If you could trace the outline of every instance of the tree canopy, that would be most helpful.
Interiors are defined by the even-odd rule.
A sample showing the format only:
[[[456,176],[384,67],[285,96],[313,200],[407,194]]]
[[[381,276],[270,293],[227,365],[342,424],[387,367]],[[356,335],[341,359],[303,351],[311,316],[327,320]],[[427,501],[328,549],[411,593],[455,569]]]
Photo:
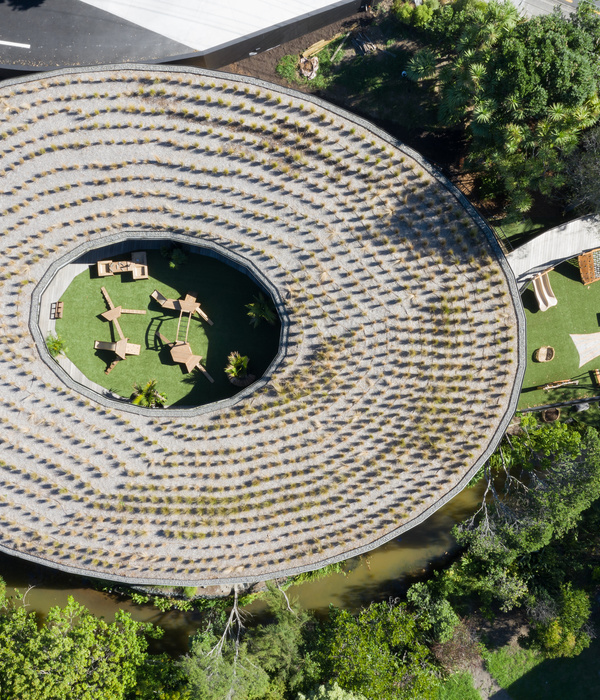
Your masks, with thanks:
[[[369,700],[395,700],[419,698],[434,698],[438,683],[434,667],[430,659],[429,650],[422,640],[415,616],[409,612],[405,604],[373,603],[355,615],[343,609],[331,608],[329,622],[324,636],[323,657],[323,667],[328,669],[328,676],[346,690],[364,695]]]
[[[564,186],[566,161],[576,148],[582,133],[596,122],[600,114],[598,91],[600,84],[600,19],[595,14],[590,0],[583,0],[572,17],[564,17],[558,9],[552,14],[527,19],[520,17],[513,5],[495,0],[488,4],[473,0],[459,0],[434,11],[425,31],[436,40],[443,65],[439,71],[440,103],[440,118],[443,124],[465,126],[471,138],[470,162],[488,174],[486,180],[492,194],[505,196],[514,212],[526,212],[532,205],[534,192],[548,194]],[[431,56],[413,62],[410,75],[417,78],[431,74]]]
[[[90,700],[123,700],[127,691],[135,687],[137,671],[146,659],[147,635],[157,636],[162,632],[149,624],[136,622],[126,612],[118,611],[112,623],[97,618],[70,596],[65,608],[55,607],[50,610],[43,624],[39,625],[34,612],[29,612],[23,603],[7,597],[3,583],[0,592],[0,699],[5,700]]]

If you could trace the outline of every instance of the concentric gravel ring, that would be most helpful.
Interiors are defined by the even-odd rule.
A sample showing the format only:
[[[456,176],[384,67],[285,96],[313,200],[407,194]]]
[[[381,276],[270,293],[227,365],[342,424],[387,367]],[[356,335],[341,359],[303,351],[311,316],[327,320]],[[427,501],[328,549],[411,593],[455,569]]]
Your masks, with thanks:
[[[246,78],[185,68],[112,66],[82,71],[70,70],[5,82],[0,88],[0,170],[3,185],[2,218],[5,256],[0,291],[2,310],[0,406],[2,550],[73,572],[135,583],[202,585],[260,580],[311,569],[367,551],[417,524],[462,488],[497,443],[514,410],[523,370],[524,326],[516,286],[489,229],[451,185],[413,153],[367,123],[314,98]],[[134,410],[67,385],[41,345],[38,321],[49,313],[34,286],[51,267],[83,245],[97,246],[128,233],[172,235],[230,250],[252,262],[276,289],[289,326],[280,360],[260,385],[230,400],[194,411]]]

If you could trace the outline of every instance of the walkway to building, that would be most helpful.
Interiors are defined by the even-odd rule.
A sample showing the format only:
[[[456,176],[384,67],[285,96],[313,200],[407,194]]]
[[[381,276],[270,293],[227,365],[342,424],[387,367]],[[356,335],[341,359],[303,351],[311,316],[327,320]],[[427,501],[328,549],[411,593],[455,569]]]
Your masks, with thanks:
[[[508,254],[507,259],[515,275],[519,288],[523,287],[538,275],[564,261],[596,248],[600,248],[600,215],[587,215],[548,230]]]

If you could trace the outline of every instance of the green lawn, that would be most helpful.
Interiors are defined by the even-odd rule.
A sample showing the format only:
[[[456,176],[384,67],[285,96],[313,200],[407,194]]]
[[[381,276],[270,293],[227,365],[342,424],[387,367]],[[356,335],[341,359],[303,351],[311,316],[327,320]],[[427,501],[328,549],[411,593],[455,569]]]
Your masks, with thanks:
[[[591,646],[575,658],[544,660],[542,656],[534,652],[516,647],[504,647],[486,656],[488,671],[495,677],[501,687],[505,688],[512,700],[583,700],[600,697],[600,640],[596,639],[592,642]]]
[[[527,323],[527,367],[518,408],[523,408],[596,395],[600,390],[593,385],[590,370],[600,367],[600,357],[579,368],[579,355],[569,334],[600,333],[600,282],[585,287],[581,282],[578,268],[571,263],[564,263],[549,275],[552,288],[558,301],[557,305],[544,312],[540,312],[531,286],[523,293],[523,301]],[[546,364],[532,361],[535,350],[544,345],[549,345],[555,348],[555,358]],[[579,385],[544,392],[535,388],[550,382],[564,379],[579,379]]]
[[[496,680],[501,687],[506,689],[543,661],[543,657],[537,652],[516,646],[504,646],[492,652],[484,653],[487,670]]]
[[[474,687],[472,675],[466,671],[453,674],[450,678],[443,682],[438,690],[437,700],[481,700],[481,696],[478,690]]]
[[[230,352],[236,350],[250,358],[249,370],[259,378],[277,353],[279,338],[279,324],[273,326],[263,323],[256,330],[250,326],[246,306],[260,290],[250,278],[227,265],[207,256],[189,255],[186,263],[177,270],[170,269],[167,261],[156,251],[147,251],[150,279],[133,281],[128,273],[98,279],[94,266],[74,279],[62,297],[64,304],[63,318],[56,322],[56,332],[66,341],[68,358],[91,380],[123,396],[130,397],[135,382],[143,383],[156,378],[158,391],[166,393],[169,405],[199,405],[231,396],[239,390],[230,384],[223,370]],[[169,298],[179,299],[189,291],[197,292],[201,307],[215,325],[211,326],[195,316],[191,319],[188,340],[194,354],[202,356],[204,365],[215,381],[211,385],[202,374],[194,383],[181,365],[173,363],[168,348],[162,348],[155,338],[157,329],[170,340],[175,340],[179,314],[162,309],[149,295],[155,289]],[[106,375],[104,371],[114,357],[113,353],[94,350],[94,340],[109,341],[119,340],[111,325],[98,316],[108,309],[100,290],[102,286],[106,288],[114,305],[132,309],[146,309],[146,315],[122,315],[119,321],[124,334],[131,342],[142,345],[140,356],[129,356]],[[183,339],[186,331],[181,330],[179,337]],[[184,314],[182,328],[188,318]]]

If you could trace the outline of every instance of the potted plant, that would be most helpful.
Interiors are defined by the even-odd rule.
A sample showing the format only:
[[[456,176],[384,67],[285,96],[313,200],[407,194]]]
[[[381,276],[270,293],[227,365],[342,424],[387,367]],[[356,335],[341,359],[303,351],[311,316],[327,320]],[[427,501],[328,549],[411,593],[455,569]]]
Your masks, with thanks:
[[[235,386],[244,387],[252,383],[257,378],[253,375],[248,373],[248,366],[249,360],[248,356],[242,356],[238,351],[232,351],[228,357],[228,363],[225,368],[225,372],[228,376],[229,381]]]

